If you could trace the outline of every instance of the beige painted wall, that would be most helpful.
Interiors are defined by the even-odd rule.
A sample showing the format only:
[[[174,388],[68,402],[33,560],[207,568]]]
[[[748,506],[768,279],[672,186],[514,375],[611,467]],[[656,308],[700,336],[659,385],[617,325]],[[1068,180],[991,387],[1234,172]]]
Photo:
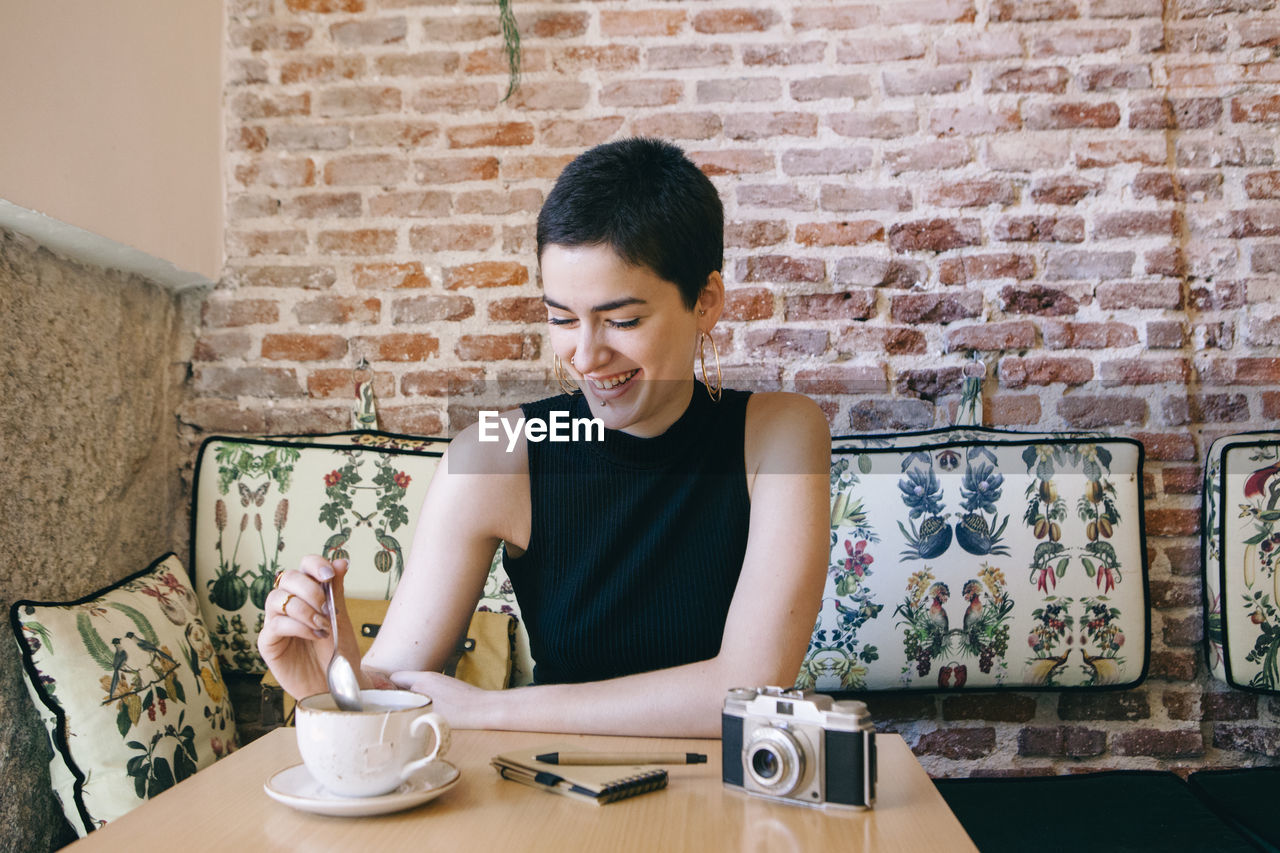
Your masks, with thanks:
[[[112,0],[58,0],[51,2],[0,0],[0,157],[0,198],[135,248],[214,281],[222,267],[221,64],[224,18],[222,0]]]

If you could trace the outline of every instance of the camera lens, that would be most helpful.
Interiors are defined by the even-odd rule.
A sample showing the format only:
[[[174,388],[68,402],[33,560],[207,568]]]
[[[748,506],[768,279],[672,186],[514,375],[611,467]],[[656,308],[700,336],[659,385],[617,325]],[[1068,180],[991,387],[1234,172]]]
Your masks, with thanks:
[[[764,780],[770,780],[777,776],[781,768],[781,761],[778,755],[769,748],[760,748],[751,757],[753,771],[755,775]]]
[[[805,760],[804,751],[792,735],[784,729],[772,727],[761,727],[753,732],[743,752],[744,764],[751,782],[758,788],[775,796],[786,796],[798,787],[805,773]]]

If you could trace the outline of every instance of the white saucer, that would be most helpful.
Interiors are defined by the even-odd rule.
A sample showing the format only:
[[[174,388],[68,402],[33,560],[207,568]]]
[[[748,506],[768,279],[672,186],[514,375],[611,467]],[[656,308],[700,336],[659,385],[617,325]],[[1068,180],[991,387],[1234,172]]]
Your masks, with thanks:
[[[273,799],[291,807],[310,812],[333,816],[363,816],[383,814],[411,808],[433,799],[453,787],[461,776],[459,770],[447,760],[437,760],[428,765],[395,790],[387,794],[373,797],[343,797],[327,791],[310,775],[304,764],[299,763],[276,773],[264,785],[264,791]]]

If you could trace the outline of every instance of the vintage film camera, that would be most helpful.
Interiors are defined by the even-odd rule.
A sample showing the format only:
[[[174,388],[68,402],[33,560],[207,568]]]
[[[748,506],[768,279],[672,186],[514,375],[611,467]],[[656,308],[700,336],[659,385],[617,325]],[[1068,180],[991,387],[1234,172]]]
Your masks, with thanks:
[[[858,701],[833,701],[829,696],[780,687],[732,688],[726,696],[722,714],[723,783],[740,787],[749,793],[773,799],[815,806],[825,805],[870,808],[874,802],[876,773],[875,734],[865,703]]]

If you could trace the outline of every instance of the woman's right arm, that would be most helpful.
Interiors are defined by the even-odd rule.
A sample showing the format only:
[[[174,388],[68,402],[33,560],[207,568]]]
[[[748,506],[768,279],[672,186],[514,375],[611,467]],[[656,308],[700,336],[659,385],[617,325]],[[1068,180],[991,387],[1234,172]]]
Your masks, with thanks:
[[[523,442],[508,453],[504,442],[481,443],[474,425],[454,438],[434,474],[422,507],[406,566],[374,645],[361,664],[363,686],[392,686],[386,674],[402,670],[440,671],[455,652],[482,592],[494,552],[502,539],[522,547],[528,541],[529,499],[527,456]],[[284,689],[296,697],[326,691],[325,671],[333,650],[322,582],[332,580],[339,621],[338,643],[352,661],[359,657],[354,631],[346,613],[344,589],[345,561],[330,562],[318,556],[304,557],[297,570],[285,572],[279,585],[267,598],[265,624],[258,641],[259,651]],[[502,417],[519,417],[518,410]]]

